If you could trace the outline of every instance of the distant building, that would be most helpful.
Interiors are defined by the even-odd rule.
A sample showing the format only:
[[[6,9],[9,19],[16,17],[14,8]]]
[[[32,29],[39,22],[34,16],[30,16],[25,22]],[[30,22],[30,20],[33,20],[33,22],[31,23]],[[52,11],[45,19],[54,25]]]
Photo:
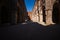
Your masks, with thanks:
[[[32,12],[28,12],[28,15],[31,21],[32,16]]]

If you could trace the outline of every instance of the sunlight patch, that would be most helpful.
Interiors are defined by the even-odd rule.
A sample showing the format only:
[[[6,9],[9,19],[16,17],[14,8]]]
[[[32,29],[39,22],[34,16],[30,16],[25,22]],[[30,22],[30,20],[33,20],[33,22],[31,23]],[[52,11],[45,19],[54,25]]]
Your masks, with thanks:
[[[24,24],[28,24],[26,23],[21,23]]]

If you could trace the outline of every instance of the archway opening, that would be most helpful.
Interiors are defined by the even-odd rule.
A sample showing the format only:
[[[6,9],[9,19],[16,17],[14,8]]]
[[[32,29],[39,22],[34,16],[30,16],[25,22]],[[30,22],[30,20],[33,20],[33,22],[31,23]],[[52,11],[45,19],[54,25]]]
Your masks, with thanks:
[[[53,22],[57,24],[59,24],[59,3],[57,2],[55,2],[53,6],[53,12],[52,17],[53,15],[52,19],[53,17]]]

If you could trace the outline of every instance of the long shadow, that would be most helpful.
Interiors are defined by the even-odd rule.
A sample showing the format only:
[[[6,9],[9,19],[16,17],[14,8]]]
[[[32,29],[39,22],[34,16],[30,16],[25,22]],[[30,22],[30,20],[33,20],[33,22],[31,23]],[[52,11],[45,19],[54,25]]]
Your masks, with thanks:
[[[22,24],[15,25],[5,28],[0,28],[1,32],[0,30],[0,35],[1,39],[6,40],[4,39],[9,40],[26,40],[24,39],[29,40],[52,40],[56,39],[56,40],[60,37],[57,36],[60,36],[59,31],[60,33],[60,26],[59,28],[60,25],[56,24],[57,25],[53,25],[49,27],[49,26],[46,27],[35,22],[34,23]],[[57,28],[57,26],[58,26],[58,27]]]

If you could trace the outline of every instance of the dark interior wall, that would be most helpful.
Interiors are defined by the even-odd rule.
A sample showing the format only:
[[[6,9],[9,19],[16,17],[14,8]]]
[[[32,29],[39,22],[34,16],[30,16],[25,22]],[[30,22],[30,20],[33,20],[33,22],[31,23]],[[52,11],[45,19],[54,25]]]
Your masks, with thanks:
[[[1,15],[0,16],[1,20],[0,18],[1,24],[7,23],[11,23],[12,19],[11,20],[12,16],[12,13],[15,14],[15,13],[13,13],[14,10],[16,13],[17,10],[17,0],[0,0],[0,13]],[[13,16],[14,16],[14,15],[13,15]]]
[[[12,19],[11,15],[12,17],[12,12],[15,11],[16,13],[17,7],[17,0],[2,0],[0,4],[2,5],[1,8],[1,14],[0,12],[1,16],[1,23],[4,23],[2,24],[6,23],[10,23],[12,21],[11,17]],[[14,14],[15,14],[15,13],[14,12]]]
[[[8,12],[10,15],[10,23],[12,24],[16,24],[17,20],[16,15],[18,9],[17,8],[17,4],[18,0],[9,0],[8,3],[8,8],[9,12]]]
[[[22,22],[21,23],[25,21],[25,20],[28,16],[27,10],[25,5],[24,0],[0,0],[0,5],[3,5],[1,7],[1,12],[0,10],[1,17],[0,15],[1,19],[1,22],[2,24],[7,23],[15,23],[20,22],[18,23]],[[17,2],[19,5],[17,7]],[[2,4],[2,3],[3,3],[4,4]]]
[[[7,8],[4,6],[2,6],[1,9],[1,23],[8,23],[8,15]]]
[[[27,18],[28,20],[28,13],[26,7],[24,0],[18,0],[19,4],[20,4],[19,7],[20,13],[19,11],[20,15],[20,18],[23,23]]]
[[[2,17],[0,19],[2,24],[7,23],[9,22],[8,17],[8,13],[7,4],[7,0],[0,0],[0,15],[1,13],[0,17]]]

